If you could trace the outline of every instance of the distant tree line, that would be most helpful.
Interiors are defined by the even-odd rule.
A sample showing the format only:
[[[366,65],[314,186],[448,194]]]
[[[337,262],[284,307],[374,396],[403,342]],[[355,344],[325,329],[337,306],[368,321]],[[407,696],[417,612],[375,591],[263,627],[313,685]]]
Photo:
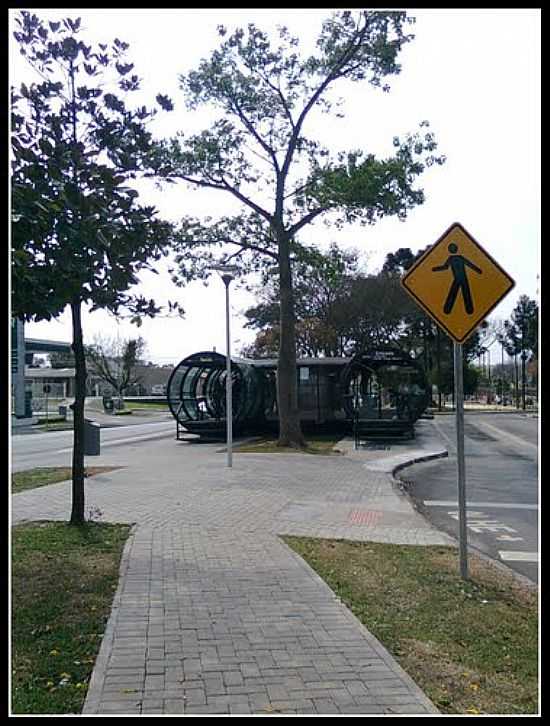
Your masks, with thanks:
[[[319,254],[296,267],[296,335],[297,355],[303,357],[328,357],[351,356],[357,352],[383,345],[395,345],[408,352],[422,363],[429,380],[444,395],[452,395],[454,387],[453,344],[430,317],[423,313],[401,286],[400,278],[428,248],[424,248],[415,253],[407,247],[388,254],[380,271],[370,274],[360,267],[357,251],[343,250],[333,243],[325,255]],[[497,329],[487,320],[464,343],[464,385],[467,396],[475,392],[480,380],[480,371],[474,362],[486,352],[488,345],[502,340],[509,355],[524,353],[529,361],[536,358],[538,349],[538,305],[522,295],[510,319]],[[269,280],[256,288],[258,303],[245,311],[246,326],[257,331],[255,341],[241,350],[241,354],[250,358],[276,358],[279,345],[278,285],[276,280]]]

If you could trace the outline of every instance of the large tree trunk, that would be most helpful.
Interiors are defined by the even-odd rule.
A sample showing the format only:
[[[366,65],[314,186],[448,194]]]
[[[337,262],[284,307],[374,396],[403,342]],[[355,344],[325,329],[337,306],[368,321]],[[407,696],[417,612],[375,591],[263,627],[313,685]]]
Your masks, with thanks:
[[[294,304],[288,239],[284,236],[279,242],[280,305],[280,342],[277,373],[277,388],[279,423],[279,433],[278,446],[290,446],[296,448],[304,448],[305,440],[301,431],[298,398],[295,325]]]
[[[80,525],[85,522],[84,509],[85,502],[84,489],[84,407],[86,391],[86,366],[83,341],[81,319],[81,300],[75,300],[71,304],[73,335],[72,347],[75,361],[75,392],[73,429],[74,433],[72,469],[72,509],[70,523]]]

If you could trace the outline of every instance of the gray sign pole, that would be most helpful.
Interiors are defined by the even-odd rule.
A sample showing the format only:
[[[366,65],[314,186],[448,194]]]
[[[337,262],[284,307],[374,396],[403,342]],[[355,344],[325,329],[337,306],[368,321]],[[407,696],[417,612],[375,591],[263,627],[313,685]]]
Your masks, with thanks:
[[[232,468],[232,389],[231,366],[230,335],[230,317],[229,294],[229,286],[232,279],[232,275],[222,275],[226,290],[226,399],[227,443],[227,467]]]
[[[457,449],[458,491],[459,517],[459,539],[460,561],[460,572],[463,579],[468,579],[467,545],[466,496],[465,460],[464,451],[464,413],[463,402],[464,398],[463,387],[463,368],[462,345],[454,341],[454,376],[456,419]]]

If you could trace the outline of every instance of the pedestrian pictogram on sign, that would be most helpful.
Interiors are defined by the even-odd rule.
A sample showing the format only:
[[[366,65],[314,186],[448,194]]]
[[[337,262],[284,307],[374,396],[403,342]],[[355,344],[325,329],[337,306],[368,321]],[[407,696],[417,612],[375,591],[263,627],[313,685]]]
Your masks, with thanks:
[[[456,343],[463,343],[489,313],[515,285],[514,281],[465,229],[458,223],[454,223],[422,256],[402,278],[401,283],[417,302],[447,333]]]

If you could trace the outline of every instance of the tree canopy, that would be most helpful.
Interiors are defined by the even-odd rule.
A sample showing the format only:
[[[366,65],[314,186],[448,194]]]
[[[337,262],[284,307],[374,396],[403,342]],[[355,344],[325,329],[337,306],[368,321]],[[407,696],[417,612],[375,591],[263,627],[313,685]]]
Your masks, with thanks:
[[[521,295],[509,319],[505,323],[498,337],[499,341],[503,344],[508,354],[512,356],[522,353],[529,355],[531,360],[538,359],[538,305],[536,301],[531,299],[526,295]]]
[[[124,339],[117,339],[105,336],[95,336],[93,343],[84,349],[91,368],[97,377],[111,386],[118,396],[122,398],[126,390],[142,380],[143,376],[135,370],[142,357],[146,348],[145,340],[141,337]]]
[[[152,140],[145,123],[155,113],[144,108],[130,109],[122,96],[139,89],[139,78],[131,73],[133,65],[125,60],[128,45],[116,38],[111,47],[101,46],[94,49],[79,38],[80,19],[47,24],[25,10],[16,20],[20,30],[14,33],[22,53],[44,81],[12,89],[12,313],[18,317],[37,320],[58,316],[73,300],[91,304],[91,309],[106,308],[116,313],[124,306],[136,315],[155,313],[158,309],[153,301],[127,291],[138,282],[137,274],[164,254],[171,229],[169,224],[157,218],[154,207],[138,204],[138,192],[129,185],[143,167],[144,155]],[[112,71],[119,77],[112,88],[102,89]]]
[[[278,267],[280,334],[278,372],[279,445],[302,445],[298,415],[296,378],[295,281],[292,268],[312,251],[299,234],[317,218],[338,227],[355,222],[368,225],[389,214],[405,219],[409,211],[424,201],[423,191],[413,185],[428,165],[445,161],[435,153],[437,145],[427,121],[422,121],[417,132],[393,139],[394,154],[382,159],[366,149],[330,149],[311,134],[317,113],[337,114],[340,103],[331,101],[330,92],[342,82],[365,82],[384,91],[390,90],[386,78],[399,73],[398,52],[414,37],[407,31],[414,20],[401,11],[335,11],[323,22],[313,54],[300,55],[298,39],[285,27],[279,27],[275,38],[252,24],[228,34],[226,27],[219,26],[220,46],[180,80],[188,109],[207,107],[217,114],[208,129],[186,136],[183,132],[157,146],[154,158],[155,172],[171,182],[182,181],[194,187],[223,192],[238,202],[242,211],[232,216],[202,219],[188,215],[181,222],[174,275],[179,285],[197,277],[207,277],[213,264],[232,262],[244,272]]]
[[[171,236],[171,225],[157,218],[154,207],[138,204],[138,193],[130,183],[144,169],[152,138],[145,125],[155,112],[142,107],[130,108],[125,97],[139,89],[139,79],[125,55],[129,45],[118,39],[94,47],[81,40],[81,19],[45,23],[31,12],[23,11],[15,21],[18,27],[14,34],[23,56],[29,61],[39,81],[12,89],[12,315],[28,320],[51,319],[71,306],[75,376],[72,524],[84,522],[84,404],[86,389],[86,366],[81,315],[83,304],[89,304],[92,310],[103,308],[119,315],[126,308],[135,321],[160,311],[154,301],[129,291],[138,281],[138,271],[148,268],[163,255]],[[170,101],[160,94],[156,98],[161,107],[170,108]]]

